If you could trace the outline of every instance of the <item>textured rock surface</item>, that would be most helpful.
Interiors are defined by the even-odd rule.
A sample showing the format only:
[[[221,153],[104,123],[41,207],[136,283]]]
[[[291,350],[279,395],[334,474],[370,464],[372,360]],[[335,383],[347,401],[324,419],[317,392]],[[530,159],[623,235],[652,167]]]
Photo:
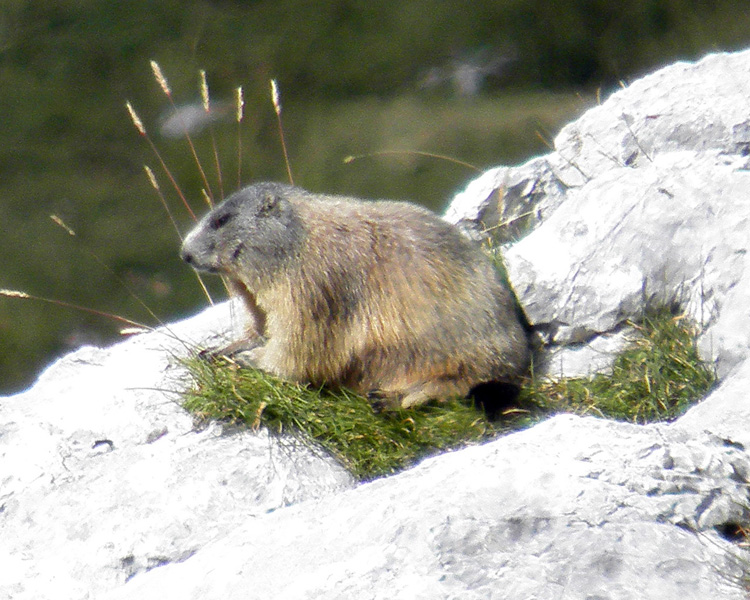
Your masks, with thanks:
[[[590,341],[600,334],[616,332],[628,318],[638,318],[645,303],[660,304],[676,301],[704,329],[700,346],[706,359],[716,361],[719,374],[724,376],[744,360],[750,346],[750,329],[746,326],[750,312],[750,283],[746,277],[750,199],[750,118],[746,109],[750,90],[750,52],[710,56],[696,64],[676,64],[635,82],[563,129],[555,141],[555,152],[516,168],[499,168],[484,174],[455,199],[446,216],[474,232],[523,215],[522,221],[532,232],[508,249],[505,256],[511,280],[529,318],[553,350]],[[577,374],[577,361],[558,359],[552,372],[558,373],[560,361],[573,367],[565,374]],[[503,197],[503,211],[498,211],[498,189]]]
[[[189,383],[174,358],[218,335],[232,319],[225,304],[187,322],[171,325],[169,329],[135,338],[108,349],[83,348],[52,365],[30,391],[0,401],[0,598],[93,598],[149,568],[185,560],[213,538],[230,533],[241,521],[304,500],[322,496],[352,486],[351,478],[333,463],[299,447],[292,452],[263,433],[241,432],[226,436],[218,425],[195,431],[192,418],[179,406],[176,391]]]
[[[744,516],[738,499],[746,500],[746,486],[733,476],[739,471],[745,477],[750,466],[746,454],[707,435],[697,435],[672,427],[641,427],[562,415],[533,428],[484,445],[430,459],[411,471],[318,501],[277,512],[263,519],[251,520],[227,537],[216,541],[185,563],[157,569],[134,580],[108,598],[157,599],[169,588],[178,598],[376,598],[380,599],[445,598],[479,599],[638,598],[668,599],[745,598],[732,582],[742,573],[734,548],[709,528]]]
[[[435,457],[399,475],[358,486],[328,460],[259,433],[221,431],[217,425],[197,432],[171,392],[186,383],[173,358],[223,332],[223,324],[231,322],[226,304],[164,331],[135,338],[107,350],[85,348],[58,362],[26,393],[0,400],[0,598],[29,599],[268,598],[692,600],[745,598],[749,555],[728,537],[749,520],[750,444],[749,286],[746,274],[749,190],[747,153],[750,148],[750,52],[710,57],[694,65],[678,64],[638,81],[564,129],[556,141],[556,152],[518,167],[492,170],[470,185],[446,215],[474,232],[519,215],[532,232],[506,251],[510,277],[531,319],[547,343],[550,373],[573,373],[600,367],[633,333],[622,325],[650,302],[678,302],[703,327],[702,350],[717,362],[721,383],[711,395],[674,423],[643,427],[564,415],[487,444]]]

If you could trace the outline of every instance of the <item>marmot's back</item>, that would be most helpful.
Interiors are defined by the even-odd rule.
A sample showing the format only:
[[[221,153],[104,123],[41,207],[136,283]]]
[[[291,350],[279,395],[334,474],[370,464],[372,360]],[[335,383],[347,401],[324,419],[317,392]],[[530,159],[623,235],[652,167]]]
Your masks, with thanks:
[[[454,227],[427,210],[408,203],[360,200],[314,194],[283,184],[257,184],[239,191],[205,217],[183,243],[183,257],[196,268],[221,273],[231,280],[253,315],[254,327],[250,334],[266,337],[266,345],[252,349],[252,361],[260,367],[288,378],[318,384],[343,385],[367,393],[383,404],[408,406],[435,399],[466,395],[477,384],[494,381],[517,383],[529,361],[526,335],[518,319],[514,299],[482,251]]]

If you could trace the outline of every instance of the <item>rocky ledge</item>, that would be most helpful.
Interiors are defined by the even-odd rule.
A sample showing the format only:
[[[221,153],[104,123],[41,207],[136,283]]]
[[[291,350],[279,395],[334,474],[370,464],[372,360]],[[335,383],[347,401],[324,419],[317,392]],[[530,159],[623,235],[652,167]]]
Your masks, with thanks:
[[[517,167],[501,167],[485,173],[458,196],[445,216],[475,235],[508,220],[505,255],[511,282],[542,344],[547,371],[552,377],[602,370],[629,334],[626,322],[652,304],[677,304],[701,327],[700,350],[717,368],[720,384],[707,398],[673,423],[640,426],[563,414],[490,443],[434,457],[396,476],[358,485],[329,458],[263,433],[227,431],[217,424],[198,431],[178,403],[187,376],[173,359],[229,333],[234,311],[229,304],[105,349],[83,348],[53,364],[27,392],[0,399],[0,597],[19,599],[277,598],[488,599],[746,599],[749,556],[734,535],[750,518],[750,402],[746,391],[750,377],[750,273],[747,250],[750,237],[750,51],[671,65],[628,86],[563,129],[552,153]],[[520,223],[527,233],[515,243]]]

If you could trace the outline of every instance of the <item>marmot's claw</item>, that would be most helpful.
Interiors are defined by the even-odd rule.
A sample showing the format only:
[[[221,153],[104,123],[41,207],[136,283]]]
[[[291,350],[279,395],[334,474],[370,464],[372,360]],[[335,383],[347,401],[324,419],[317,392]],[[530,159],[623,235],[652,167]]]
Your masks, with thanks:
[[[213,348],[207,348],[198,352],[197,356],[200,359],[208,362],[212,362],[216,360],[221,354],[220,350]]]
[[[395,392],[390,392],[378,389],[373,389],[368,392],[366,397],[372,408],[375,413],[391,412],[401,408],[401,402],[402,394]]]
[[[220,358],[224,358],[236,363],[241,366],[256,367],[263,346],[267,341],[265,337],[259,336],[250,340],[243,340],[226,346],[204,349],[198,352],[198,358],[207,361],[215,361]]]
[[[230,359],[241,367],[250,368],[259,368],[258,363],[258,352],[255,350],[239,350],[231,355]]]

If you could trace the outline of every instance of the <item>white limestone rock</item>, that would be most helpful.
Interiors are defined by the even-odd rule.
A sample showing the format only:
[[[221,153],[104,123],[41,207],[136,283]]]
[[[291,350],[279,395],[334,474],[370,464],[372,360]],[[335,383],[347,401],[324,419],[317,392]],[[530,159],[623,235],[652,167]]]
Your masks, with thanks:
[[[747,478],[750,468],[747,453],[706,434],[698,435],[673,426],[642,427],[590,418],[558,416],[535,427],[486,444],[429,459],[409,471],[319,500],[285,509],[261,519],[247,520],[236,531],[212,543],[183,563],[165,566],[140,576],[105,598],[112,600],[163,598],[164,590],[181,599],[219,598],[230,599],[366,598],[387,600],[436,599],[546,599],[572,598],[680,600],[741,599],[747,595],[736,583],[743,572],[743,558],[735,546],[718,535],[713,527],[747,518]]]
[[[677,303],[703,329],[699,346],[706,361],[715,361],[720,377],[732,371],[748,356],[750,330],[742,325],[750,314],[750,285],[746,276],[750,206],[750,120],[746,110],[750,89],[750,51],[712,55],[695,64],[678,63],[639,80],[565,127],[555,141],[555,152],[521,166],[491,170],[458,195],[445,217],[474,233],[524,214],[530,233],[506,249],[505,258],[511,282],[528,317],[546,344],[557,353],[618,330],[629,319],[638,319],[647,305]],[[504,191],[503,211],[498,212],[498,190]],[[504,230],[490,230],[502,243]]]
[[[470,185],[446,215],[475,235],[512,217],[531,231],[506,251],[510,278],[529,316],[552,351],[546,358],[551,373],[584,372],[617,350],[632,334],[622,323],[640,315],[647,303],[678,302],[703,328],[701,347],[706,357],[717,361],[721,383],[709,397],[672,424],[641,426],[563,415],[489,443],[434,457],[401,474],[359,486],[330,460],[262,433],[224,431],[219,425],[196,431],[174,392],[188,384],[174,357],[229,335],[230,307],[219,306],[195,318],[105,349],[84,348],[54,364],[27,393],[0,399],[0,598],[110,599],[433,599],[739,600],[747,597],[748,553],[731,538],[750,519],[750,431],[749,292],[746,270],[749,188],[746,155],[750,149],[750,51],[671,66],[627,87],[564,129],[553,153],[520,166],[495,168]]]
[[[266,432],[227,432],[218,424],[195,430],[192,417],[181,408],[179,392],[189,385],[185,370],[175,360],[201,344],[211,345],[226,334],[226,325],[232,322],[229,304],[210,309],[196,317],[129,340],[108,349],[85,347],[59,360],[44,373],[34,387],[23,393],[0,400],[0,598],[92,598],[153,567],[185,560],[213,538],[227,534],[243,521],[310,498],[320,497],[353,486],[352,478],[331,460],[287,440],[283,445]]]

